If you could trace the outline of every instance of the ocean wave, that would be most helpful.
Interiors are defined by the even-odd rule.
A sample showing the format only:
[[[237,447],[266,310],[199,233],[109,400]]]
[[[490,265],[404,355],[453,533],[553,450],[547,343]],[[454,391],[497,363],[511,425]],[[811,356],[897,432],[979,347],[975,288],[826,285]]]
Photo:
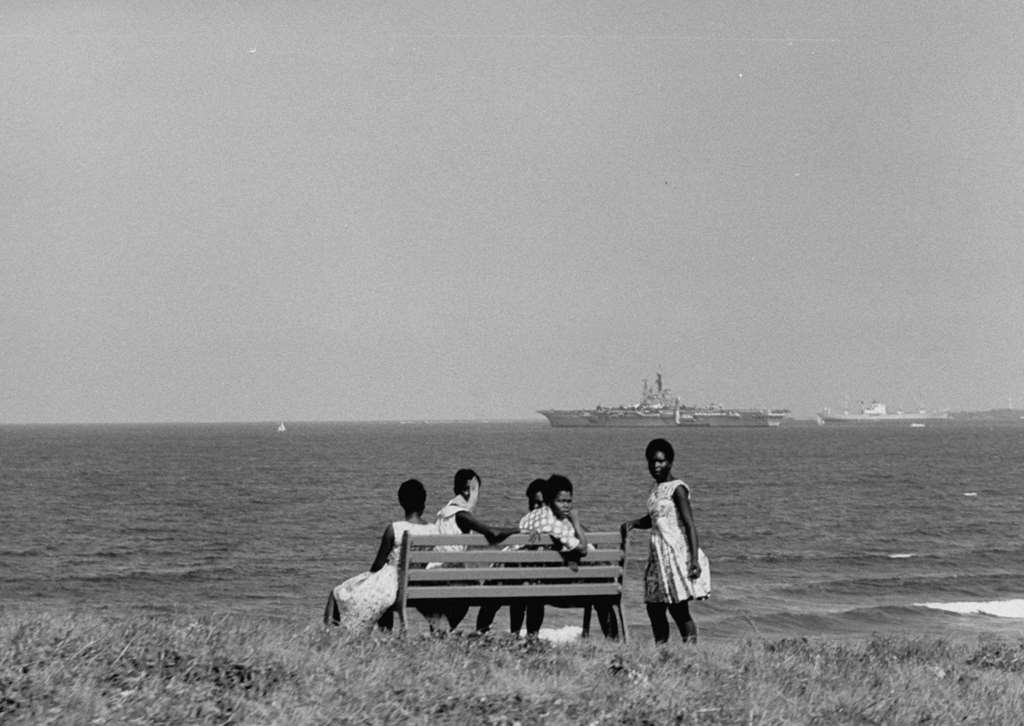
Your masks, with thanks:
[[[721,564],[762,566],[766,564],[829,566],[835,564],[843,566],[874,563],[881,559],[907,559],[912,557],[933,562],[959,562],[965,560],[987,562],[1004,562],[1006,557],[1018,557],[1023,553],[1019,545],[1004,546],[985,544],[951,546],[945,541],[940,549],[932,543],[907,541],[899,544],[893,544],[890,549],[866,550],[853,550],[841,552],[785,551],[764,551],[716,555],[713,560]]]
[[[719,634],[730,637],[754,635],[768,637],[793,636],[849,636],[872,632],[917,631],[926,632],[934,629],[934,621],[923,614],[920,609],[907,606],[874,606],[866,607],[827,609],[803,612],[788,610],[707,618],[700,619],[700,623],[705,633]]]
[[[1020,614],[1024,605],[1024,600],[986,603],[930,603],[937,608],[908,605],[903,606],[891,605],[811,611],[777,611],[756,613],[707,613],[697,619],[704,634],[711,637],[791,637],[796,636],[859,637],[866,633],[934,633],[937,628],[954,628],[964,632],[1017,634],[1020,626],[1014,618],[1024,615],[991,617],[960,617],[970,615],[945,609],[948,605],[961,605],[973,607],[992,605],[1013,608]]]
[[[220,577],[238,574],[236,568],[223,566],[205,567],[183,567],[176,567],[142,569],[126,568],[115,571],[88,573],[78,573],[65,579],[75,581],[93,583],[135,581],[143,582],[175,580],[196,580],[209,579],[213,581]]]
[[[39,548],[27,547],[29,548],[0,549],[0,558],[5,557],[35,557],[44,556],[48,554],[46,550]]]
[[[1003,571],[977,572],[966,574],[951,574],[947,571],[929,573],[918,571],[905,573],[881,571],[871,576],[810,579],[774,588],[773,593],[802,601],[817,601],[845,597],[888,597],[898,596],[912,602],[934,601],[936,596],[963,599],[971,597],[988,596],[994,599],[1003,594],[1015,594],[1019,591],[1020,573]]]
[[[967,615],[986,615],[998,617],[1024,619],[1024,599],[1010,599],[1008,600],[981,601],[935,602],[915,603],[915,606]]]

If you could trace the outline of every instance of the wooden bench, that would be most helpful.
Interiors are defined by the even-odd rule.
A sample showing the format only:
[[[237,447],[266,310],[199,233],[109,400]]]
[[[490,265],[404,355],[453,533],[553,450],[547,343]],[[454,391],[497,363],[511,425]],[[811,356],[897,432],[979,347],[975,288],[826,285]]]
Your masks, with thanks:
[[[398,595],[396,606],[402,632],[407,628],[407,608],[411,605],[429,608],[431,601],[455,600],[467,605],[514,601],[542,603],[558,607],[584,607],[583,636],[589,635],[591,609],[596,605],[607,605],[617,620],[618,630],[624,642],[628,636],[621,603],[626,557],[625,545],[619,532],[587,532],[587,540],[597,548],[580,560],[578,568],[571,569],[559,553],[550,548],[551,537],[543,536],[540,541],[543,548],[508,549],[538,544],[537,537],[526,534],[513,535],[496,545],[489,545],[484,537],[478,534],[428,535],[407,532],[403,537],[398,573]],[[458,551],[443,551],[451,547]]]

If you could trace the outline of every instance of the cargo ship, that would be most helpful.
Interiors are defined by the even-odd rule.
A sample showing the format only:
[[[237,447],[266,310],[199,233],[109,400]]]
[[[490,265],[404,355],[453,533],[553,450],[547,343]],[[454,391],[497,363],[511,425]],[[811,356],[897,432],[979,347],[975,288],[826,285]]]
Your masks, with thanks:
[[[592,409],[542,410],[538,412],[547,418],[551,427],[777,427],[790,412],[786,409],[726,408],[713,403],[706,406],[686,406],[663,385],[662,374],[657,373],[654,386],[649,386],[647,378],[643,380],[643,390],[641,400],[636,404],[607,407],[600,405]]]
[[[885,403],[874,401],[870,404],[861,406],[858,412],[852,412],[848,410],[836,412],[826,409],[817,415],[818,425],[884,425],[889,424],[913,426],[917,427],[932,423],[944,422],[950,420],[950,414],[946,412],[930,412],[923,410],[908,412],[901,411],[889,412]]]

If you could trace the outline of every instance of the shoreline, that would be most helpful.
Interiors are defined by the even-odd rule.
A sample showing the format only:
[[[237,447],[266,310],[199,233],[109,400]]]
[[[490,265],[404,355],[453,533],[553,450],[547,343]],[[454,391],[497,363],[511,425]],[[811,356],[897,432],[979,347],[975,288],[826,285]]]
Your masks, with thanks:
[[[698,602],[691,608],[701,641],[726,644],[757,640],[807,639],[852,642],[878,636],[913,638],[939,636],[954,639],[973,639],[989,637],[1024,637],[1024,618],[959,612],[937,608],[928,609],[929,620],[926,627],[919,622],[908,626],[897,612],[880,616],[869,624],[819,624],[820,615],[789,613],[781,620],[743,613],[725,613],[703,614]],[[239,609],[205,608],[195,605],[140,608],[129,604],[59,603],[48,600],[38,603],[0,601],[0,620],[32,618],[42,613],[49,617],[91,617],[128,621],[143,619],[181,621],[254,620],[299,632],[322,624],[322,605],[317,602],[298,615],[288,615],[277,612],[261,612],[252,608]],[[543,627],[556,630],[582,626],[582,611],[574,608],[548,607]],[[651,642],[650,626],[643,611],[633,608],[626,612],[630,643]],[[418,637],[429,633],[425,619],[413,610],[409,620],[409,636]],[[455,632],[460,637],[472,637],[477,608],[472,606]],[[498,610],[490,635],[509,635],[507,608]],[[592,625],[591,640],[603,640],[595,621]],[[840,620],[845,613],[840,611],[830,614]],[[673,640],[679,636],[674,624],[671,631]]]

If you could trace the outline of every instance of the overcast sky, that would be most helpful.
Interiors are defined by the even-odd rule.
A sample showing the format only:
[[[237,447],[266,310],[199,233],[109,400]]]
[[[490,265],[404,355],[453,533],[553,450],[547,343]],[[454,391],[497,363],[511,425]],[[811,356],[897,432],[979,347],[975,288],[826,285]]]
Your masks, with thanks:
[[[785,1],[767,3],[455,2],[84,2],[0,5],[0,422],[66,422],[536,418],[535,409],[632,402],[658,369],[684,403],[787,407],[804,417],[827,405],[878,398],[893,407],[984,408],[1024,404],[1024,15],[1020,3]]]

